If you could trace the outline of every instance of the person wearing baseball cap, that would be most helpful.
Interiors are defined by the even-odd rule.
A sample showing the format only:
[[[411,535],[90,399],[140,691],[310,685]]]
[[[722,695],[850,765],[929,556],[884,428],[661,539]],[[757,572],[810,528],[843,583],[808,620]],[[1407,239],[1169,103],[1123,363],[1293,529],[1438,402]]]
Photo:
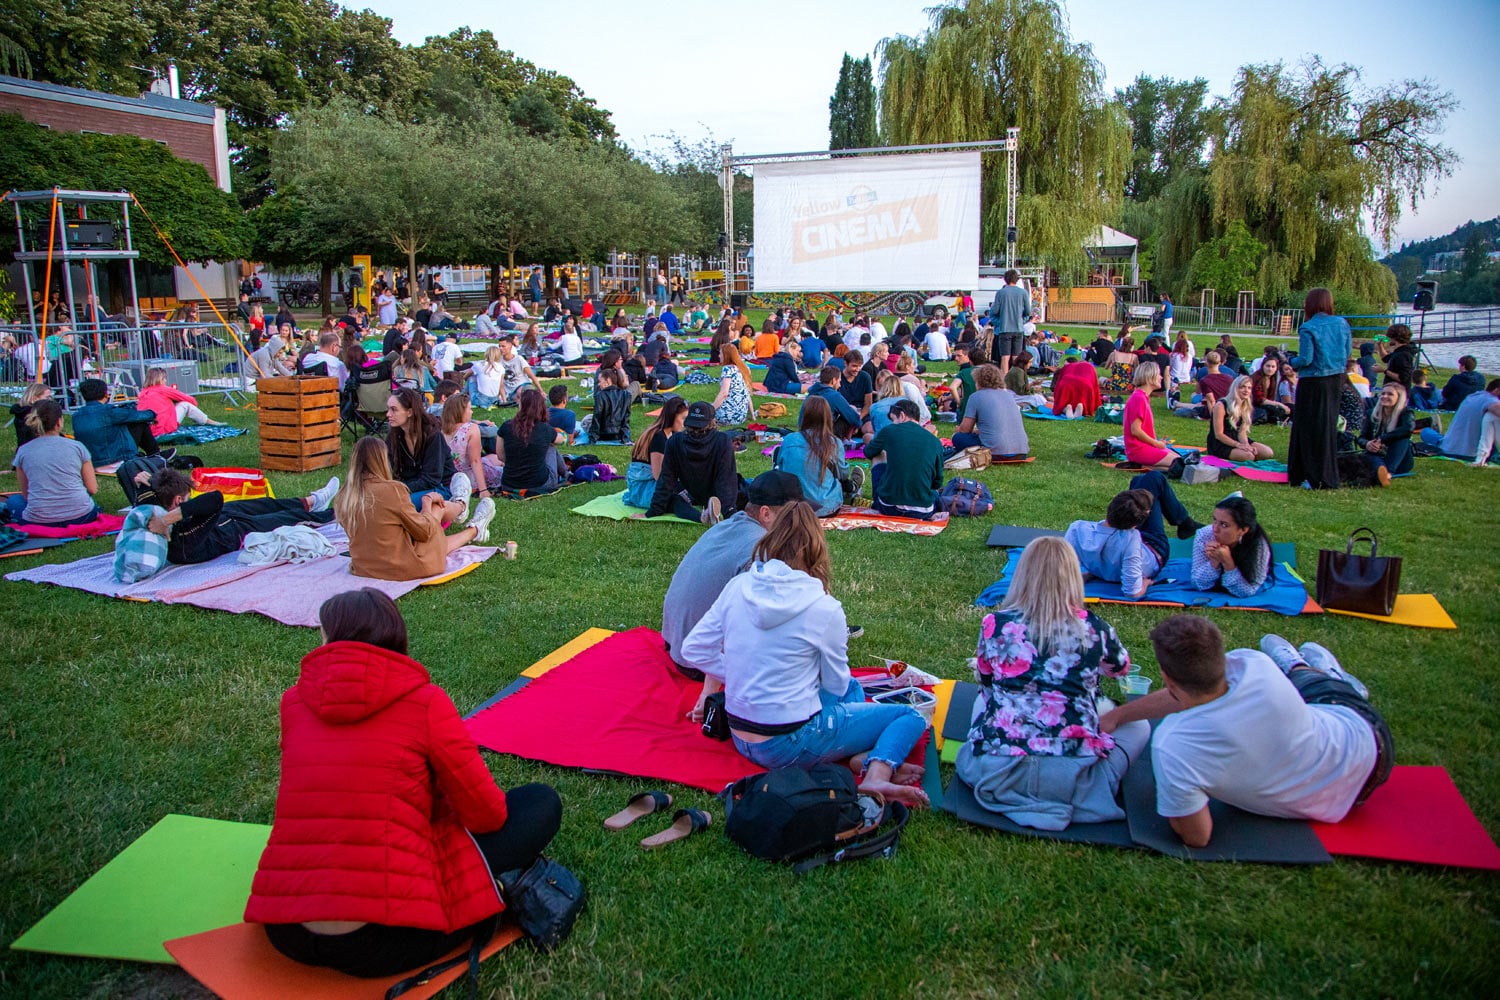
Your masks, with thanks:
[[[662,634],[670,653],[680,648],[684,639],[717,599],[727,582],[748,567],[754,547],[786,503],[804,499],[798,477],[783,471],[767,471],[757,476],[745,489],[746,507],[709,528],[686,553],[674,573],[664,601]],[[713,427],[713,409],[706,401],[691,404],[684,427],[691,428],[695,418],[694,407],[701,407],[696,416],[700,427]],[[694,679],[702,679],[701,673],[681,666],[679,661],[678,668]],[[669,453],[673,442],[686,437],[691,431],[672,435],[668,442]],[[663,475],[668,471],[664,460]],[[732,445],[729,452],[732,463]]]

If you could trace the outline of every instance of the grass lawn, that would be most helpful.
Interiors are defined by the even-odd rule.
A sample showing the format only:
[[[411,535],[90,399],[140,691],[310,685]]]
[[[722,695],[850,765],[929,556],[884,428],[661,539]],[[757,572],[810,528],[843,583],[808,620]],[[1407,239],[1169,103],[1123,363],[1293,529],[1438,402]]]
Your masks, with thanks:
[[[1187,863],[1152,855],[1015,838],[965,825],[942,813],[916,816],[895,859],[826,869],[802,878],[746,856],[715,831],[660,852],[641,852],[638,830],[607,834],[600,822],[647,782],[589,776],[512,758],[486,756],[502,785],[545,780],[561,789],[566,818],[553,852],[589,884],[591,903],[569,943],[548,957],[514,947],[483,967],[483,994],[507,997],[1198,996],[1494,997],[1500,934],[1496,876],[1348,859],[1314,869]],[[9,654],[0,677],[0,777],[7,842],[0,871],[0,941],[10,942],[167,812],[270,823],[278,774],[278,699],[318,635],[261,618],[119,601],[19,583],[0,583]],[[1294,618],[1233,611],[1211,612],[1233,645],[1254,646],[1264,630],[1328,644],[1370,688],[1396,733],[1398,763],[1445,765],[1488,830],[1500,835],[1500,542],[1497,473],[1420,460],[1417,475],[1383,491],[1314,493],[1250,482],[1181,488],[1185,504],[1203,521],[1221,495],[1237,487],[1255,502],[1274,540],[1293,542],[1309,579],[1320,547],[1340,546],[1354,527],[1374,526],[1388,552],[1405,556],[1403,591],[1437,593],[1461,630],[1422,631],[1337,616]],[[414,652],[465,711],[586,627],[660,626],[660,604],[673,567],[701,530],[692,526],[583,519],[567,509],[621,485],[588,485],[528,503],[502,503],[494,537],[520,543],[517,562],[497,558],[456,582],[403,597]],[[996,522],[1058,527],[1101,511],[1127,477],[1083,457],[1093,440],[1118,427],[1027,421],[1036,463],[981,472],[998,500],[993,516],[955,522],[935,539],[862,531],[831,534],[836,595],[867,633],[850,645],[854,664],[899,657],[940,675],[963,678],[981,618],[972,597],[998,576],[1005,556],[983,545]],[[0,957],[0,995],[31,998],[204,996],[179,970],[6,951]],[[1159,680],[1146,635],[1166,609],[1102,607],[1148,675]],[[190,449],[211,465],[257,465],[255,435]],[[2,564],[5,571],[108,551],[110,541],[88,541]],[[1194,444],[1207,425],[1158,415],[1159,431]],[[272,476],[279,496],[295,496],[323,483],[325,476]],[[719,811],[710,795],[674,786],[679,803]],[[739,458],[747,477],[768,467],[754,448]],[[1286,431],[1256,428],[1284,458]],[[106,509],[124,502],[112,479],[100,493]],[[590,447],[624,469],[625,449]],[[228,411],[229,421],[253,427],[254,409]],[[688,387],[689,398],[710,397],[710,387]],[[7,465],[13,440],[7,431],[0,458]]]

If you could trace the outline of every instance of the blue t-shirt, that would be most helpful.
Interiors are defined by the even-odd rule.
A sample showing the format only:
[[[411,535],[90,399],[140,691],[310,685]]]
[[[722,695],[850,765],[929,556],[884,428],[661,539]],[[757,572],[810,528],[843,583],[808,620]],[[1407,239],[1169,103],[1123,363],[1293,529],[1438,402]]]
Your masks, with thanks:
[[[808,332],[800,342],[802,357],[802,366],[810,368],[822,367],[825,350],[825,346],[819,338]]]
[[[553,428],[562,431],[570,436],[576,432],[577,416],[570,408],[549,407],[548,423]]]

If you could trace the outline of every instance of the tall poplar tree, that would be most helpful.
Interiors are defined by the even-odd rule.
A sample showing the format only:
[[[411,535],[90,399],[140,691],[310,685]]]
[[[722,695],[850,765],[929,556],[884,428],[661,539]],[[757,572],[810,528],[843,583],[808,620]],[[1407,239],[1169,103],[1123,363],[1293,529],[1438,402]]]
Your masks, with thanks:
[[[868,56],[857,61],[845,52],[835,90],[829,102],[830,118],[830,150],[874,147],[878,143],[877,110],[877,98],[871,62]]]

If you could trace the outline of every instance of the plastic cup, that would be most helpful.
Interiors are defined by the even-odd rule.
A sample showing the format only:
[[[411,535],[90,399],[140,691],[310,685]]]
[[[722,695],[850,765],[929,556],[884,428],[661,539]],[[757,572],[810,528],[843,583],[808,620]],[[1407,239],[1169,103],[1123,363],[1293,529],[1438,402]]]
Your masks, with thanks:
[[[1119,680],[1122,695],[1127,698],[1149,694],[1151,686],[1151,679],[1139,674],[1128,674]]]

